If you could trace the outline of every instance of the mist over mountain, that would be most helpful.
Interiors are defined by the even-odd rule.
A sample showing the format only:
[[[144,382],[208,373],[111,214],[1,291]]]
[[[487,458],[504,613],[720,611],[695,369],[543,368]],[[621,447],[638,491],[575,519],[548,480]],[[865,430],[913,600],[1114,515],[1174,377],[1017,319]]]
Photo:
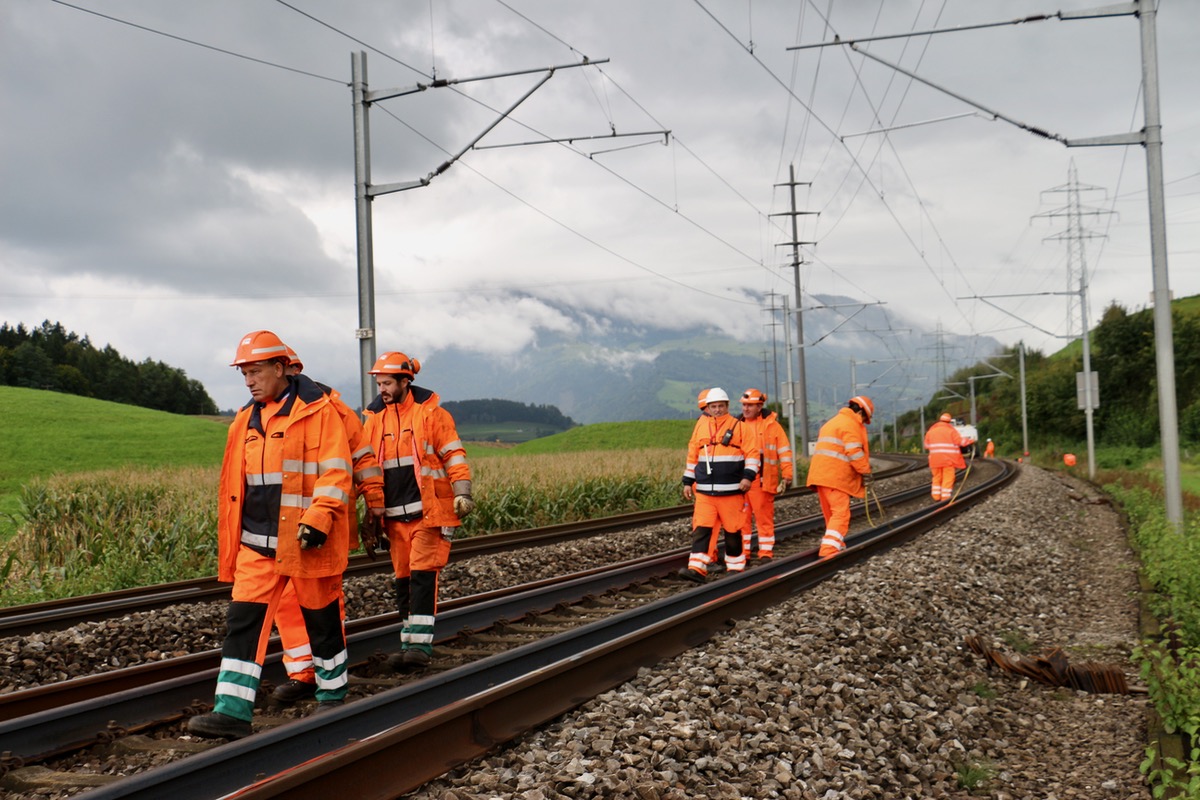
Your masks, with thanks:
[[[594,312],[582,315],[565,306],[558,310],[578,323],[574,334],[542,333],[536,344],[513,357],[482,356],[453,346],[433,354],[416,383],[433,387],[446,401],[493,397],[535,404],[552,404],[579,423],[696,417],[696,396],[701,387],[722,386],[734,400],[748,386],[766,390],[774,402],[788,378],[783,325],[765,326],[766,341],[742,341],[698,325],[690,330],[657,328],[645,319],[635,323],[615,317],[597,318]],[[1000,350],[1001,342],[989,337],[965,336],[920,326],[885,306],[865,306],[850,297],[816,296],[821,307],[803,313],[810,428],[814,429],[850,397],[852,372],[859,392],[872,396],[881,420],[927,401],[937,387],[939,377]],[[787,320],[790,340],[795,340],[795,318]]]

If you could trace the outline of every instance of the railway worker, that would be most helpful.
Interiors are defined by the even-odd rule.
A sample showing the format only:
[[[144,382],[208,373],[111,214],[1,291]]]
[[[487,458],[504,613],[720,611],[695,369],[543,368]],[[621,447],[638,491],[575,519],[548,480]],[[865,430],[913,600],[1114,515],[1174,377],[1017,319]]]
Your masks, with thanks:
[[[873,403],[867,396],[859,395],[850,399],[847,405],[821,427],[808,470],[807,485],[816,487],[825,523],[825,531],[820,544],[819,557],[834,555],[844,550],[850,523],[850,497],[864,498],[871,478],[871,469],[866,425],[869,425],[874,411]]]
[[[283,651],[283,662],[289,679],[275,688],[270,696],[275,705],[290,705],[315,695],[316,682],[311,649],[300,606],[294,587],[289,584],[276,611],[275,620]],[[383,473],[370,443],[366,438],[361,420],[356,412],[343,401],[337,391],[318,382],[318,386],[328,395],[344,427],[351,452],[353,473],[353,489],[350,506],[354,511],[352,523],[358,520],[357,497],[363,497],[369,519],[382,519],[384,511]],[[303,370],[303,362],[289,345],[287,375],[299,375]],[[357,525],[351,523],[349,548],[352,552],[360,546]],[[361,543],[372,551],[378,542],[370,541]],[[340,614],[345,619],[344,602]],[[365,530],[373,530],[368,524]]]
[[[953,424],[950,413],[943,413],[924,435],[924,448],[929,451],[928,461],[932,476],[931,483],[931,495],[934,502],[949,502],[952,497],[956,474],[956,469],[965,468],[965,463],[961,449],[963,442],[960,434]]]
[[[985,453],[985,458],[991,459],[995,457],[995,446],[992,439],[988,438],[986,442]]]
[[[728,413],[729,399],[723,388],[715,387],[699,396],[698,403],[704,413],[697,421],[688,445],[687,461],[682,481],[684,499],[696,502],[693,514],[693,540],[688,564],[678,572],[682,576],[701,583],[707,577],[709,566],[713,561],[720,529],[725,529],[725,567],[732,572],[745,570],[746,559],[742,539],[742,527],[747,510],[745,496],[759,470],[759,451],[754,429]]]
[[[432,655],[439,574],[449,560],[451,541],[463,519],[476,507],[471,494],[471,471],[452,416],[441,405],[437,393],[411,383],[421,368],[418,360],[395,350],[381,355],[368,373],[374,375],[379,394],[364,410],[366,434],[384,469],[385,525],[395,577],[394,581],[397,609],[403,622],[400,652],[389,657],[389,665],[397,671],[422,669],[429,663]]]
[[[748,509],[742,529],[743,546],[745,553],[749,556],[753,537],[752,520],[757,526],[758,546],[755,558],[766,559],[772,558],[775,541],[774,507],[775,495],[784,491],[793,479],[793,460],[789,439],[773,410],[763,414],[767,400],[766,393],[750,387],[741,396],[742,413],[740,419],[748,426],[754,428],[761,455],[761,469],[747,494]]]
[[[218,514],[219,580],[233,582],[213,712],[190,718],[187,731],[203,737],[236,739],[249,735],[262,666],[275,614],[288,583],[294,585],[312,649],[319,711],[343,704],[347,689],[347,652],[341,616],[343,570],[347,566],[352,490],[351,453],[343,427],[328,395],[305,375],[287,376],[287,346],[271,331],[253,331],[240,340],[232,365],[241,370],[252,401],[239,411],[230,427],[219,482]]]

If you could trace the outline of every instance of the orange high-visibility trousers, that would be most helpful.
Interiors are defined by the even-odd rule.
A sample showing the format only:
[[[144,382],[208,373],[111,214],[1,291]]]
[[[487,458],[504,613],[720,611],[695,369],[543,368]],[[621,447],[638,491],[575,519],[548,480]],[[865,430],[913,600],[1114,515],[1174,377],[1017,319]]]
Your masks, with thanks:
[[[222,657],[213,711],[247,721],[251,719],[273,621],[286,587],[292,583],[302,612],[311,649],[319,702],[344,699],[348,685],[346,645],[338,600],[342,594],[342,575],[308,578],[290,577],[276,573],[276,559],[243,546],[237,551],[231,600],[226,615],[227,634],[222,647]]]
[[[283,654],[282,659],[288,678],[308,683],[315,683],[315,678],[311,645],[294,583],[289,580],[275,613],[275,626],[279,636]],[[344,630],[345,618],[344,594],[339,596],[340,614]]]
[[[850,494],[834,487],[817,486],[818,497],[825,520],[826,528],[820,546],[819,557],[831,556],[846,549],[845,539],[848,535],[851,515],[850,510]]]
[[[726,533],[726,551],[725,560],[727,568],[733,572],[745,569],[745,552],[742,546],[742,530],[744,517],[747,512],[745,496],[741,494],[716,496],[696,493],[693,515],[693,540],[688,567],[703,575],[707,574],[708,565],[714,561],[717,550],[717,541],[722,528]]]
[[[741,530],[743,538],[743,550],[749,553],[753,535],[753,527],[757,527],[758,541],[758,549],[756,555],[760,557],[772,557],[775,540],[774,508],[775,494],[764,490],[760,481],[756,481],[747,493],[748,509],[744,524]]]
[[[931,468],[932,477],[931,490],[932,499],[936,502],[946,502],[952,498],[956,475],[956,469],[952,466],[936,467]]]

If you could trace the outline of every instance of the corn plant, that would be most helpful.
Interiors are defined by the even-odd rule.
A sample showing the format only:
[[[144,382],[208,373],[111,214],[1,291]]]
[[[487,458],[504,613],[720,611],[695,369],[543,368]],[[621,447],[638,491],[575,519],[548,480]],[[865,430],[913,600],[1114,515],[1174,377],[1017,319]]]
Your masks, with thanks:
[[[21,488],[22,521],[15,536],[0,546],[0,605],[11,605],[211,575],[216,572],[217,468],[132,468],[36,479]],[[463,525],[468,535],[522,529],[667,506],[681,502],[679,482],[685,455],[682,448],[519,455],[472,460],[476,509]]]

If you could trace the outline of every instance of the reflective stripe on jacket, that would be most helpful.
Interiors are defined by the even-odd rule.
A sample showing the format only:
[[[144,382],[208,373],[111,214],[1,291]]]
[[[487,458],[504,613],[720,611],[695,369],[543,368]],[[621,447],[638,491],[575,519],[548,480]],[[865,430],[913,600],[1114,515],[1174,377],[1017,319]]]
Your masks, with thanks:
[[[292,397],[287,403],[287,414],[277,413],[266,423],[266,447],[273,449],[271,460],[281,464],[275,570],[280,574],[301,577],[325,577],[342,574],[348,562],[352,473],[350,450],[343,425],[328,396],[305,375],[290,378]],[[246,490],[245,453],[249,423],[255,404],[249,403],[239,411],[230,427],[219,482],[218,515],[218,580],[233,581],[235,563],[242,536],[242,513]],[[327,534],[325,546],[302,551],[296,538],[301,523]]]
[[[382,507],[384,503],[383,471],[376,457],[374,449],[366,435],[359,415],[344,402],[336,390],[329,389],[327,392],[342,422],[351,451],[353,474],[352,520],[349,529],[349,547],[352,551],[360,546],[357,521],[357,497],[362,496],[368,509]]]
[[[965,467],[965,461],[961,452],[962,438],[957,430],[951,423],[939,421],[931,425],[924,438],[924,446],[929,452],[929,468],[936,468],[952,467],[961,469]]]
[[[825,486],[839,489],[855,497],[863,497],[865,493],[862,475],[871,471],[866,429],[857,413],[849,408],[843,408],[821,427],[808,471],[807,486]]]
[[[687,462],[682,481],[684,485],[694,485],[695,491],[702,494],[718,496],[742,493],[739,484],[742,479],[753,481],[759,470],[760,461],[757,442],[753,429],[727,413],[719,417],[702,416],[696,423],[688,447]]]
[[[384,470],[386,485],[389,471],[403,469],[412,470],[419,487],[419,501],[424,524],[430,527],[455,527],[461,524],[453,509],[453,481],[471,480],[470,469],[452,417],[440,404],[440,398],[435,392],[410,384],[408,394],[402,403],[385,404],[378,394],[364,411],[366,434]],[[410,452],[396,453],[394,444],[406,430],[410,430],[414,446]],[[388,497],[385,502],[390,506],[394,498]]]
[[[793,458],[789,438],[779,421],[775,412],[766,412],[753,421],[742,420],[745,425],[754,429],[761,455],[761,488],[768,493],[775,494],[781,477],[791,483],[794,473]]]

